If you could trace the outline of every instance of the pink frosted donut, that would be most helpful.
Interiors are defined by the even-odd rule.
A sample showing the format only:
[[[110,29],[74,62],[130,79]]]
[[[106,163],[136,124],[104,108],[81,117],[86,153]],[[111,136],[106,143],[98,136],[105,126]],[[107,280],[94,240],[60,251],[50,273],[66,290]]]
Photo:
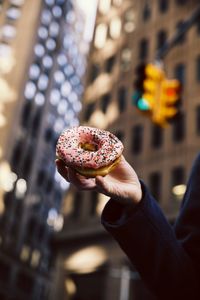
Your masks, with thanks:
[[[64,161],[65,165],[72,167],[76,170],[83,175],[90,177],[94,177],[98,175],[102,175],[103,176],[109,173],[118,162],[124,148],[122,142],[113,134],[108,131],[102,130],[96,128],[85,126],[81,126],[77,127],[73,127],[65,130],[60,136],[57,143],[56,150],[57,157]]]

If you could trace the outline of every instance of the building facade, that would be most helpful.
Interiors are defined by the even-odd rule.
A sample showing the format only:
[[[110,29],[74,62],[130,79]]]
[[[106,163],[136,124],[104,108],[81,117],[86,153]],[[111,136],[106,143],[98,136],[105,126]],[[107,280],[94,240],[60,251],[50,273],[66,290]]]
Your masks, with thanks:
[[[21,300],[25,299],[44,300],[49,298],[51,294],[52,275],[54,264],[54,255],[51,245],[52,235],[63,227],[63,218],[59,211],[63,195],[69,186],[57,172],[55,166],[55,147],[59,133],[65,128],[79,124],[77,116],[81,108],[81,96],[83,91],[82,78],[85,71],[85,58],[87,46],[83,39],[85,17],[74,1],[54,0],[37,1],[33,0],[9,0],[0,2],[0,88],[1,92],[0,111],[0,199],[1,206],[0,223],[0,300],[16,299]]]
[[[165,128],[160,127],[152,123],[149,118],[138,112],[132,103],[133,83],[135,76],[135,70],[140,62],[155,62],[158,50],[180,30],[184,27],[184,23],[199,7],[198,1],[177,0],[159,1],[99,0],[94,36],[89,58],[83,104],[83,109],[80,115],[81,124],[107,129],[117,135],[122,141],[124,145],[124,155],[139,175],[144,180],[171,223],[176,218],[192,163],[199,150],[200,142],[200,100],[199,96],[200,88],[200,28],[198,19],[179,39],[162,59],[163,67],[169,79],[176,78],[180,80],[183,87],[179,116]],[[57,277],[57,284],[63,292],[62,299],[89,299],[136,300],[153,299],[143,285],[136,270],[129,263],[124,255],[110,236],[105,232],[100,223],[100,214],[107,199],[103,196],[94,192],[80,192],[71,187],[65,198],[62,211],[65,216],[64,228],[57,238],[57,244],[60,251],[58,265],[62,270]],[[88,257],[92,257],[99,252],[91,267],[92,259],[85,265]]]

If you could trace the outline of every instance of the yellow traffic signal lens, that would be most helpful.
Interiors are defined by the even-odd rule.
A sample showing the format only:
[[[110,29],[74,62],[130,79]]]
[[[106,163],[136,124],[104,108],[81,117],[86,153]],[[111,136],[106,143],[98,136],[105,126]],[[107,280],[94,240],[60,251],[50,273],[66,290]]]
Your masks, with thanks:
[[[145,70],[145,72],[147,76],[148,77],[154,80],[155,81],[161,81],[164,77],[164,71],[158,66],[151,64],[147,64]]]

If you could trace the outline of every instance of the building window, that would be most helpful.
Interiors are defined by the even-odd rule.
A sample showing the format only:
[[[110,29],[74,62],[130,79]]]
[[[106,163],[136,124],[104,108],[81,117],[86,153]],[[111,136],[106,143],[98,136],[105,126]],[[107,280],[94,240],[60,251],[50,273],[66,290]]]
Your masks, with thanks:
[[[9,23],[9,19],[11,21],[17,21],[21,16],[21,14],[20,9],[19,9],[13,5],[11,4],[9,8],[8,10],[7,8],[6,16],[8,20]],[[1,6],[1,2],[3,1],[0,1],[0,8]]]
[[[131,147],[132,149],[132,153],[137,154],[138,154],[142,151],[143,137],[143,127],[141,125],[137,125],[133,128],[132,133],[132,143]]]
[[[6,25],[1,26],[1,32],[2,40],[7,41],[5,42],[10,43],[12,39],[14,39],[16,37],[17,31],[15,27],[16,26],[13,26],[9,24],[4,24]]]
[[[183,167],[181,166],[177,166],[173,168],[171,172],[171,190],[173,198],[173,205],[175,205],[175,207],[173,209],[179,210],[180,205],[180,201],[182,200],[186,190],[185,179],[185,171]],[[177,206],[178,203],[178,208]]]
[[[196,22],[196,24],[197,34],[200,35],[200,18],[198,18]]]
[[[13,199],[15,199],[14,196],[15,198],[14,193],[14,189],[13,191],[7,192],[4,194],[4,199],[5,211],[8,212],[12,209],[13,205]],[[2,218],[1,222],[2,220],[3,222],[0,223],[0,229],[1,233],[5,230],[4,223],[5,222],[6,225],[6,220]],[[16,203],[23,203],[20,201],[16,201]],[[5,215],[4,216],[5,218]]]
[[[46,173],[44,169],[40,169],[38,172],[36,181],[36,185],[39,187],[41,187],[44,183],[46,179]]]
[[[29,126],[31,118],[32,107],[32,103],[31,101],[27,101],[24,105],[21,118],[21,125],[25,128],[27,128]]]
[[[130,33],[132,33],[135,29],[135,15],[133,11],[129,9],[130,10],[126,11],[125,15],[124,28],[125,32]]]
[[[107,73],[111,73],[112,70],[115,62],[116,57],[114,56],[112,56],[106,61],[105,70]]]
[[[196,60],[196,81],[199,82],[200,80],[200,56],[198,56]]]
[[[174,142],[179,142],[183,141],[183,140],[185,136],[185,115],[184,117],[183,113],[179,113],[175,118],[174,123],[173,121],[172,133],[172,137]]]
[[[14,171],[17,171],[17,169],[19,165],[24,152],[23,153],[24,145],[24,144],[22,140],[18,140],[16,144],[13,151],[12,155],[11,164]]]
[[[39,224],[38,228],[37,237],[40,244],[42,242],[45,237],[46,229],[46,225],[42,224]]]
[[[110,94],[106,94],[102,97],[101,102],[101,108],[103,113],[106,113],[108,107],[110,103],[111,97],[111,95]]]
[[[184,183],[185,179],[184,168],[181,166],[176,166],[178,167],[174,167],[172,170],[172,178],[171,176],[172,183],[172,187],[179,185]]]
[[[100,70],[99,65],[97,64],[93,64],[91,67],[90,76],[89,80],[91,83],[98,77]]]
[[[87,104],[85,112],[85,121],[88,121],[90,118],[95,109],[95,102],[94,102]]]
[[[186,32],[184,32],[178,39],[176,42],[176,43],[181,44],[185,42],[186,36]],[[183,21],[179,21],[177,24],[176,28],[177,30],[177,32],[181,32],[184,28],[184,23]]]
[[[15,213],[17,218],[18,218],[18,220],[22,217],[23,213],[24,205],[22,201],[16,201]]]
[[[99,11],[103,14],[107,14],[109,12],[111,4],[111,0],[100,0],[99,5]]]
[[[33,155],[33,150],[30,146],[25,156],[23,166],[23,171],[22,169],[23,174],[23,178],[25,178],[25,179],[29,177],[30,174],[33,161],[34,153]]]
[[[123,112],[125,110],[127,102],[127,89],[124,87],[120,87],[118,91],[118,107],[120,112]]]
[[[26,244],[30,244],[33,236],[37,230],[38,222],[38,220],[36,216],[35,215],[31,215],[30,217],[29,215],[29,220],[27,222],[26,227],[26,231],[25,240]]]
[[[183,5],[187,3],[189,1],[187,0],[176,0],[176,3],[179,5]]]
[[[111,20],[109,28],[109,33],[111,38],[114,39],[118,39],[120,37],[121,31],[121,19],[119,17],[115,17],[115,18]]]
[[[164,30],[160,30],[157,35],[157,48],[159,49],[163,47],[166,42],[167,38],[167,32]]]
[[[20,223],[18,219],[17,220],[16,215],[14,220],[13,218],[13,220],[9,225],[9,233],[11,238],[12,236],[12,240],[10,242],[10,246],[11,246],[10,250],[14,253],[16,253],[16,249],[15,247],[17,243],[18,236],[20,227]]]
[[[95,33],[95,37],[94,42],[95,47],[99,49],[103,48],[106,42],[107,36],[107,29],[108,29],[106,24],[100,24],[98,25],[97,25]]]
[[[164,13],[168,10],[169,2],[168,0],[159,0],[159,11],[162,13]]]
[[[33,118],[32,127],[32,135],[33,137],[37,137],[39,131],[40,125],[42,118],[42,111],[41,109],[37,109],[37,111],[35,111],[35,114]]]
[[[53,132],[52,128],[48,127],[50,128],[46,128],[44,135],[44,138],[47,143],[51,141],[52,140],[54,136],[54,132]]]
[[[151,6],[147,3],[146,3],[143,9],[143,20],[146,21],[150,19],[151,15]]]
[[[200,105],[196,107],[196,132],[199,136],[200,135]]]
[[[55,204],[56,202],[59,206],[60,204],[60,203],[62,200],[63,195],[60,189],[59,188],[55,190],[54,194]]]
[[[122,71],[125,72],[129,70],[130,69],[132,57],[132,53],[131,49],[127,48],[124,48],[121,53],[121,66],[120,66]]]
[[[144,39],[141,40],[139,44],[139,59],[143,60],[147,58],[148,54],[148,49],[149,45],[148,40],[144,38]]]
[[[185,81],[185,65],[181,63],[181,64],[176,65],[174,74],[176,79],[178,79],[181,83],[182,85],[182,87]]]
[[[151,142],[152,147],[157,148],[161,147],[163,142],[163,130],[160,126],[154,125],[152,125],[152,129]]]
[[[48,178],[47,182],[46,183],[45,189],[47,194],[50,194],[52,191],[54,186],[54,182],[52,178]]]
[[[161,186],[161,178],[162,180],[161,173],[159,172],[154,172],[150,174],[149,179],[149,188],[151,192],[155,199],[159,202],[160,200],[162,187]]]

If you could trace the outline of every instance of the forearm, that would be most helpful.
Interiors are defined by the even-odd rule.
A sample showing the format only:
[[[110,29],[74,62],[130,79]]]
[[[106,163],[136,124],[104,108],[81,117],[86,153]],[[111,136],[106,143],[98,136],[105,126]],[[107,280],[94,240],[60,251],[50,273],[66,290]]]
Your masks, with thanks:
[[[177,240],[173,230],[154,199],[145,191],[142,201],[136,206],[131,209],[130,205],[128,209],[110,200],[105,209],[102,216],[102,222],[108,231],[113,235],[136,268],[147,285],[159,299],[172,299],[176,293],[176,299],[193,299],[192,294],[196,288],[196,276],[194,272],[192,262],[180,244]]]

